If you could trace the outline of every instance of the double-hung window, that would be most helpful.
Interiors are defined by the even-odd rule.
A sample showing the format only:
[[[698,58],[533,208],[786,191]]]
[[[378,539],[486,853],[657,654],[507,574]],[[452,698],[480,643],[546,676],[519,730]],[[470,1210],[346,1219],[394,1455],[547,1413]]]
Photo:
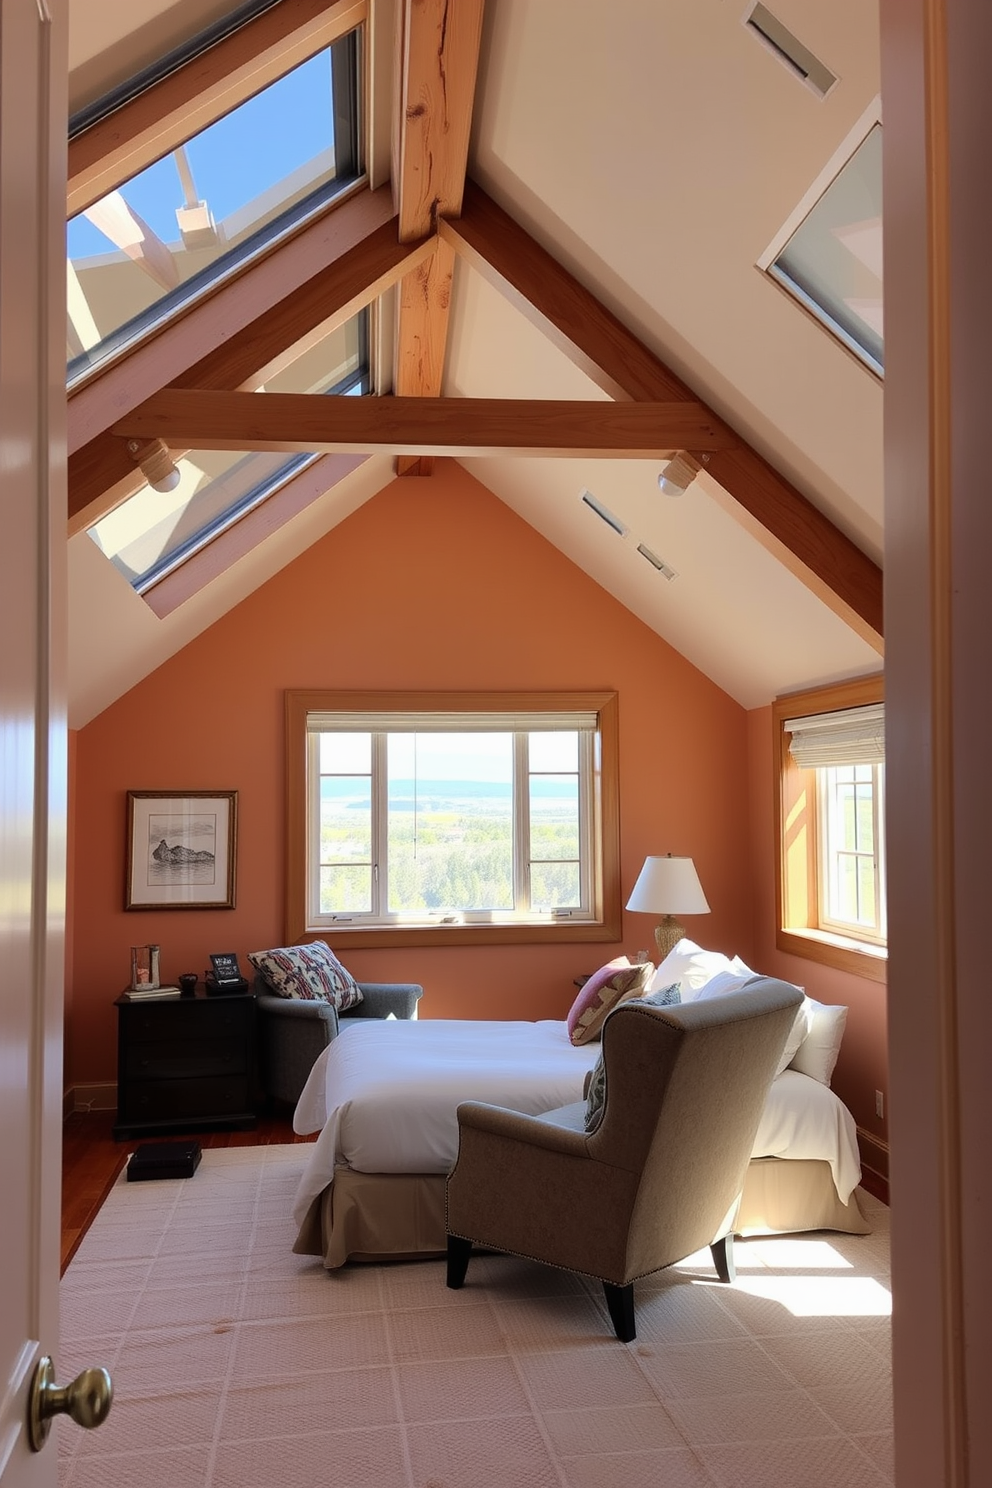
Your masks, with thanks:
[[[884,709],[879,678],[779,700],[775,705],[777,766],[780,774],[779,893],[780,913],[778,943],[780,948],[869,976],[882,976],[886,943],[884,799]]]
[[[616,859],[615,702],[614,695],[304,694],[289,694],[290,802],[290,925],[295,937],[318,934],[346,943],[524,940],[608,938],[617,913]]]

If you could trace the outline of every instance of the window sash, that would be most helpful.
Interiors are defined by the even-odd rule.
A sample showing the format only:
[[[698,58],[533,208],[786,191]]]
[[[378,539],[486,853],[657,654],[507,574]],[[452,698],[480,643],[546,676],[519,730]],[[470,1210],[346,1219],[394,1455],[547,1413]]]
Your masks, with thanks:
[[[816,785],[819,822],[818,927],[884,945],[886,937],[884,838],[884,765],[863,763],[859,766],[829,766],[816,770]],[[871,918],[846,918],[840,912],[840,874],[845,863],[854,866],[856,899],[860,907],[862,891],[862,874],[867,864],[870,875],[874,910]],[[843,809],[838,792],[848,786],[854,791],[854,842],[845,842],[841,817]],[[860,839],[859,790],[867,786],[871,802],[871,840],[867,844]]]
[[[592,922],[595,917],[595,814],[593,796],[596,715],[592,713],[392,713],[312,713],[307,716],[308,922],[309,927],[546,923],[562,920]],[[390,736],[434,732],[512,733],[511,850],[513,907],[508,909],[443,906],[436,909],[390,910],[390,830],[388,749]],[[370,862],[349,861],[348,866],[368,868],[370,909],[330,912],[321,910],[322,863],[321,840],[321,739],[326,733],[358,732],[371,734],[370,787]],[[529,736],[533,733],[575,731],[578,740],[577,787],[579,858],[543,859],[533,854],[531,809],[532,779],[547,772],[529,768]],[[532,905],[534,868],[557,863],[577,863],[579,874],[579,902],[538,911]]]

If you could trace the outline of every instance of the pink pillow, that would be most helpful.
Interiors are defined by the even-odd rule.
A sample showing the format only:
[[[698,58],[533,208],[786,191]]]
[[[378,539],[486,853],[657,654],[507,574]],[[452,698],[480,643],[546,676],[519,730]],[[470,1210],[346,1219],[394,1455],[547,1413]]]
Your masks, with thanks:
[[[599,1037],[604,1019],[617,1003],[635,996],[645,988],[654,970],[652,963],[632,965],[625,954],[608,963],[587,979],[570,1009],[566,1022],[570,1041],[577,1046]]]

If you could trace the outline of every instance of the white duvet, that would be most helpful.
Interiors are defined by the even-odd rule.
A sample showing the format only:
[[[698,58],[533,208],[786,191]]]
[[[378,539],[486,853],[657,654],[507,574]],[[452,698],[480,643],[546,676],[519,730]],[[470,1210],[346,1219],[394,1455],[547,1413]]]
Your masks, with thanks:
[[[598,1059],[600,1044],[571,1045],[564,1021],[490,1022],[455,1020],[356,1020],[348,1022],[316,1062],[294,1113],[294,1130],[301,1135],[319,1131],[294,1201],[293,1218],[301,1225],[314,1199],[333,1181],[334,1167],[341,1162],[364,1173],[446,1173],[458,1154],[457,1104],[465,1100],[478,1100],[535,1115],[581,1099],[585,1074]],[[827,1160],[841,1201],[847,1202],[860,1177],[855,1123],[848,1110],[829,1088],[796,1071],[787,1070],[773,1082],[752,1155]]]

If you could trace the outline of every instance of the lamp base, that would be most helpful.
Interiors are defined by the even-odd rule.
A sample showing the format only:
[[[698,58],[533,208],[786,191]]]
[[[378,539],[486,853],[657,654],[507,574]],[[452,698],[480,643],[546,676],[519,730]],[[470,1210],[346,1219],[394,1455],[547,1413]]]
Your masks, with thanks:
[[[663,961],[681,939],[685,938],[686,932],[685,928],[672,914],[665,914],[655,929],[654,935],[659,958],[659,965]]]

